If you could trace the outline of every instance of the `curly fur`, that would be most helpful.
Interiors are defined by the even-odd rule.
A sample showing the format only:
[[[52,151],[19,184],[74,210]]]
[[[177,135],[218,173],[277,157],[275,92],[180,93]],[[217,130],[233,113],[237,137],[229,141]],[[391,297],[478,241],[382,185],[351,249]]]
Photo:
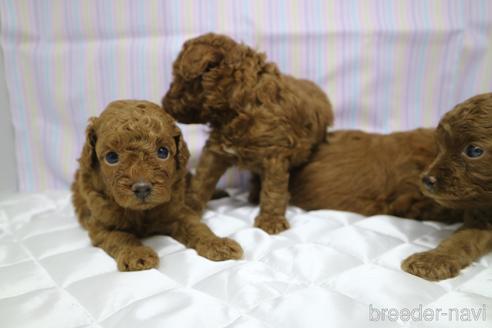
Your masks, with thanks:
[[[492,92],[475,96],[458,105],[444,116],[438,126],[436,133],[439,152],[424,174],[426,180],[432,179],[434,183],[423,188],[424,194],[443,206],[464,210],[464,222],[463,226],[443,241],[434,249],[413,255],[404,260],[401,269],[429,280],[439,280],[453,277],[458,275],[461,269],[466,267],[474,261],[492,250]],[[483,155],[477,158],[466,157],[465,149],[470,145],[479,146],[484,151]]]
[[[330,209],[355,212],[368,216],[379,214],[385,214],[422,220],[459,221],[463,211],[446,209],[422,193],[420,186],[420,175],[433,160],[437,153],[433,129],[418,129],[411,131],[394,133],[387,135],[346,130],[330,133],[328,141],[320,145],[308,163],[292,172],[289,186],[293,204],[307,210]]]
[[[208,34],[186,41],[173,66],[173,81],[162,102],[165,109],[181,123],[207,123],[212,129],[200,159],[187,201],[198,213],[203,210],[218,180],[229,167],[235,165],[253,172],[261,182],[260,193],[260,212],[254,224],[270,233],[277,233],[289,227],[284,216],[289,197],[288,192],[289,170],[305,162],[316,145],[325,139],[327,126],[333,122],[331,106],[327,97],[314,83],[281,74],[275,64],[266,61],[266,56],[223,35]]]
[[[476,259],[492,250],[492,136],[492,93],[474,97],[458,105],[443,117],[437,129],[425,129],[381,135],[354,131],[340,131],[332,133],[327,143],[321,144],[307,164],[291,172],[290,190],[292,195],[292,203],[308,210],[325,208],[357,212],[366,215],[386,214],[422,220],[432,220],[449,222],[464,221],[463,226],[433,250],[412,255],[402,262],[402,270],[429,280],[440,280],[453,277]],[[471,144],[480,146],[486,152],[479,158],[468,158],[464,153],[464,149]],[[424,183],[430,176],[436,182],[431,188]]]
[[[116,260],[118,269],[122,271],[143,270],[158,266],[159,258],[153,249],[142,244],[139,238],[160,234],[169,235],[189,247],[195,248],[199,254],[213,260],[222,260],[242,257],[242,249],[237,243],[229,239],[216,237],[193,211],[185,205],[186,164],[189,157],[189,153],[180,131],[172,118],[157,105],[146,101],[128,100],[121,100],[110,103],[100,116],[91,118],[86,131],[86,137],[72,189],[74,206],[80,223],[88,232],[93,244],[103,249]],[[134,187],[139,183],[150,185],[150,193],[144,197],[138,197]],[[115,164],[110,164],[105,159],[107,152],[116,152],[120,160]],[[169,158],[159,158],[156,151],[161,147],[169,148]]]

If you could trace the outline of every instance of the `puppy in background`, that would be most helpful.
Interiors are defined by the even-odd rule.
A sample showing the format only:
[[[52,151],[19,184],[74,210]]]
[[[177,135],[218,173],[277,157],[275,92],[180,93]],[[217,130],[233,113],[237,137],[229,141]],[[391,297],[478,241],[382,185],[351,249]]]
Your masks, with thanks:
[[[330,209],[355,212],[367,216],[383,214],[422,220],[457,221],[461,219],[461,211],[447,209],[423,194],[420,188],[420,176],[424,170],[433,160],[437,153],[433,129],[418,129],[413,131],[392,133],[387,135],[348,130],[331,132],[327,141],[319,146],[307,164],[292,171],[289,187],[291,194],[291,203],[306,210]]]
[[[487,93],[470,98],[457,106],[443,117],[438,126],[436,133],[438,148],[438,153],[435,159],[422,176],[423,191],[425,195],[442,206],[453,209],[464,210],[464,225],[443,241],[434,249],[412,255],[402,262],[402,269],[417,276],[430,280],[440,280],[457,276],[462,268],[466,267],[474,261],[492,250],[492,93]]]
[[[322,209],[332,209],[356,212],[367,216],[385,214],[421,220],[432,220],[452,223],[464,221],[463,226],[433,250],[415,254],[404,260],[401,266],[403,270],[428,280],[441,280],[457,276],[461,269],[492,250],[492,93],[476,96],[458,105],[443,117],[437,129],[425,129],[381,135],[356,131],[340,131],[332,133],[328,142],[320,145],[307,164],[291,172],[290,190],[292,195],[292,203],[307,210]]]
[[[227,238],[219,238],[201,221],[199,216],[185,205],[185,188],[186,164],[189,157],[189,153],[180,131],[172,118],[157,105],[146,101],[128,100],[121,100],[110,103],[100,116],[91,118],[86,131],[86,140],[72,187],[74,207],[80,223],[88,232],[94,246],[100,247],[116,260],[119,271],[143,270],[158,267],[159,257],[153,249],[142,244],[140,238],[160,234],[169,235],[188,247],[194,248],[198,254],[213,260],[239,259],[242,255],[242,249],[236,242]]]
[[[312,82],[293,78],[280,72],[275,64],[266,61],[266,56],[226,36],[209,33],[187,41],[173,65],[173,81],[162,102],[165,110],[181,123],[207,123],[211,131],[199,161],[187,200],[191,207],[200,213],[209,201],[219,179],[229,167],[235,165],[251,171],[255,175],[260,203],[260,212],[255,221],[255,225],[272,234],[280,232],[289,227],[285,214],[289,198],[288,193],[289,170],[305,162],[317,144],[325,139],[327,126],[333,122],[331,105],[323,91]]]

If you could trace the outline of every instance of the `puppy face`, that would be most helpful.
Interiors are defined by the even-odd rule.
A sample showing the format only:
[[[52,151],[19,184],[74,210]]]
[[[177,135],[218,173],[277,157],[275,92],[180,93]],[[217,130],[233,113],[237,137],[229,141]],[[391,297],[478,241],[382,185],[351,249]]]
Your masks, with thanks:
[[[492,196],[492,93],[473,97],[463,103],[458,105],[443,117],[436,131],[436,138],[439,149],[439,155],[422,176],[423,192],[445,207],[456,208],[465,208],[489,206]]]
[[[242,89],[246,88],[249,81],[253,80],[257,73],[253,70],[255,63],[248,61],[256,61],[265,59],[263,55],[254,57],[252,50],[245,46],[237,43],[227,36],[210,33],[185,41],[182,49],[173,65],[173,81],[162,101],[164,109],[181,123],[207,123],[221,120],[228,115],[234,96],[239,96],[239,90],[232,90],[240,85]],[[249,78],[245,71],[250,68],[253,78]]]
[[[118,101],[110,104],[100,117],[92,119],[87,131],[87,141],[83,152],[91,171],[103,182],[106,195],[114,199],[117,204],[123,207],[135,210],[141,210],[148,209],[169,201],[171,197],[172,187],[175,181],[181,177],[189,155],[180,133],[173,120],[157,105],[143,101]]]

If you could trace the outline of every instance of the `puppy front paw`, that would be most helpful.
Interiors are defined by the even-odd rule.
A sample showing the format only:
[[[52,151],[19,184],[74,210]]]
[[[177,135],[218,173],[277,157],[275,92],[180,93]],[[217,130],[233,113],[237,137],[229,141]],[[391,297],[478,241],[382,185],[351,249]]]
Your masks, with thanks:
[[[128,248],[121,250],[116,259],[119,271],[136,271],[145,270],[157,267],[159,264],[159,258],[155,251],[151,248],[146,246],[140,246],[136,247]]]
[[[428,251],[426,252],[417,253],[410,256],[403,261],[401,265],[402,270],[430,281],[436,281],[456,277],[463,266],[459,260],[455,257],[433,251]]]
[[[242,257],[243,253],[242,247],[235,241],[231,239],[227,238],[215,238],[208,241],[202,242],[195,248],[198,254],[211,260],[216,261],[220,261],[232,259],[239,259]]]
[[[261,215],[261,214],[256,217],[255,222],[255,226],[261,229],[270,234],[276,234],[281,232],[289,228],[290,226],[286,218],[282,216],[277,216]]]

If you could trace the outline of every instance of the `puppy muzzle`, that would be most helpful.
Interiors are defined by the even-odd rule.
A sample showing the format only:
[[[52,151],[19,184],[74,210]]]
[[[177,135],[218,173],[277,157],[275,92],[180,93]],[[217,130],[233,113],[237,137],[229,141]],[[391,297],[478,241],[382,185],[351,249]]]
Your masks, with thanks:
[[[132,190],[137,198],[143,201],[144,200],[151,194],[152,190],[152,186],[150,183],[144,182],[138,182],[132,185]]]

